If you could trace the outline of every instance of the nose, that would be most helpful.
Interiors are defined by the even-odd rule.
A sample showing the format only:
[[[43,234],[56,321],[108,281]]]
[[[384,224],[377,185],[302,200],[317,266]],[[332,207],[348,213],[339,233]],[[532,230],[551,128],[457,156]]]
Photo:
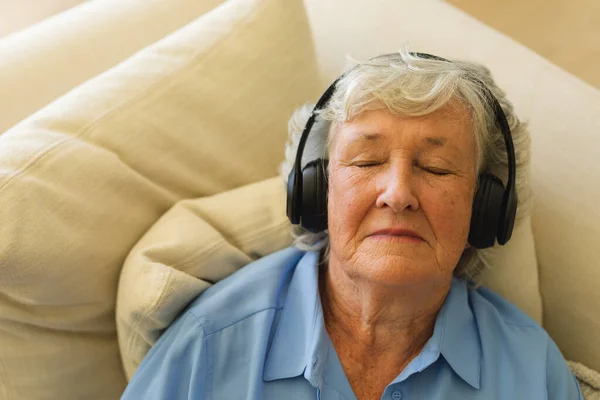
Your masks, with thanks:
[[[378,196],[376,202],[378,208],[390,207],[396,213],[400,213],[406,210],[416,211],[419,207],[419,202],[414,189],[415,183],[415,179],[412,164],[407,161],[399,161],[394,163],[390,163],[386,169],[377,177],[377,190]]]

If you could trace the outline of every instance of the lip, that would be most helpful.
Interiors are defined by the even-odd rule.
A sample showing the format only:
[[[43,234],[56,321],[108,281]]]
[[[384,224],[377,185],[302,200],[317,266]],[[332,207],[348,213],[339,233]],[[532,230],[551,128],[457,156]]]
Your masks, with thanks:
[[[387,228],[389,229],[384,229],[373,232],[369,236],[393,237],[394,238],[410,239],[420,241],[424,240],[420,235],[413,231],[404,229]]]

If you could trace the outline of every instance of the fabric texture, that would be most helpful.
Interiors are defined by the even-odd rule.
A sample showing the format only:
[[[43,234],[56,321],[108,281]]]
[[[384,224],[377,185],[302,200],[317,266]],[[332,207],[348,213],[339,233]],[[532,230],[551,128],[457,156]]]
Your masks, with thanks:
[[[98,77],[82,85],[0,136],[0,275],[0,399],[115,399],[127,384],[118,346],[115,317],[118,278],[127,254],[156,220],[179,200],[210,195],[273,176],[281,162],[288,115],[306,100],[317,96],[319,81],[308,24],[300,1],[256,0],[231,0]]]
[[[160,218],[157,222],[134,247],[125,262],[120,279],[117,307],[117,324],[119,343],[127,376],[131,377],[151,347],[187,304],[215,282],[225,278],[243,266],[257,259],[289,246],[291,242],[290,225],[285,214],[285,192],[280,178],[276,177],[215,195],[196,199],[182,200]]]
[[[234,398],[240,394],[246,399],[356,399],[327,333],[319,293],[319,254],[288,248],[252,263],[209,289],[197,298],[162,336],[139,367],[124,395],[124,399]],[[486,289],[468,290],[466,282],[454,278],[447,297],[437,316],[433,334],[421,351],[387,386],[382,397],[386,399],[409,398],[449,398],[510,399],[514,398],[572,400],[582,399],[577,382],[557,347],[548,335],[537,323],[499,296]]]
[[[593,370],[580,363],[569,361],[568,364],[570,368],[578,379],[581,390],[585,400],[600,400],[600,373]]]
[[[225,0],[129,0],[122,2],[84,2],[80,5],[0,40],[0,93],[0,134],[15,124],[87,80],[113,67],[136,52],[159,40],[213,8]]]

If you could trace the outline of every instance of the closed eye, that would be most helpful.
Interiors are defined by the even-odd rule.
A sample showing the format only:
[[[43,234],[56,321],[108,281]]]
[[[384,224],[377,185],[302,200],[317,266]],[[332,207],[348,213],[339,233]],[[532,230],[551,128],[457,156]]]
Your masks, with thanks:
[[[433,168],[430,168],[421,166],[418,168],[420,168],[428,173],[439,176],[445,176],[450,174],[450,172]],[[381,165],[382,163],[383,162],[371,161],[365,161],[361,162],[357,162],[353,164],[355,166],[361,168],[369,168]]]
[[[442,176],[449,175],[450,173],[446,171],[439,170],[425,167],[420,167],[427,172],[435,175]]]
[[[354,165],[360,168],[367,168],[376,166],[381,165],[381,162],[358,162],[360,163],[355,163]]]

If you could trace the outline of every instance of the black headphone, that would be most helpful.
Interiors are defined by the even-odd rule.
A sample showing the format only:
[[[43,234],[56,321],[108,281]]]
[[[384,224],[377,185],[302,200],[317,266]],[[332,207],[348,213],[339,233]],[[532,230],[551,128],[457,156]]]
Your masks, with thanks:
[[[517,209],[517,196],[515,184],[516,176],[516,163],[510,128],[505,115],[498,101],[484,83],[475,77],[469,77],[481,86],[494,112],[496,121],[503,135],[507,151],[509,172],[506,190],[500,179],[494,175],[486,172],[479,175],[479,185],[473,201],[472,212],[468,242],[472,247],[481,249],[493,246],[497,237],[499,244],[503,245],[511,238]],[[299,224],[310,232],[321,232],[327,229],[327,168],[328,160],[319,158],[311,161],[303,168],[301,167],[302,157],[307,140],[315,121],[317,112],[325,107],[333,95],[337,84],[346,75],[344,74],[333,82],[317,102],[304,128],[298,147],[294,165],[288,177],[287,198],[287,215],[292,224]],[[410,53],[417,57],[447,62],[452,62],[438,56],[422,53]],[[377,58],[395,56],[393,53],[375,57]]]

